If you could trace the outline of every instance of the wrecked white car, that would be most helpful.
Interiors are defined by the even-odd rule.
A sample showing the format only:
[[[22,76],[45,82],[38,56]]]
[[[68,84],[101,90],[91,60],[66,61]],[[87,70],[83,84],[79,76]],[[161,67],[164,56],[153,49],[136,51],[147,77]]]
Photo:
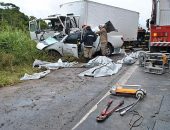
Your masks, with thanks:
[[[51,25],[51,28],[45,31],[37,31],[37,29],[40,30],[40,26],[36,20],[32,20],[29,25],[31,38],[38,41],[37,46],[39,50],[47,51],[50,55],[62,55],[60,56],[67,55],[71,55],[77,57],[83,52],[83,44],[80,44],[80,40],[82,39],[82,32],[77,21],[77,16],[72,16],[74,15],[69,16],[65,16],[55,15],[56,16],[51,16],[43,20],[49,20]],[[107,55],[111,55],[113,53],[119,53],[120,49],[123,44],[123,39],[122,35],[115,35],[115,31],[113,35],[113,30],[115,30],[115,29],[110,21],[106,22],[108,23],[105,23],[106,30],[108,30],[108,48]],[[100,41],[99,43],[100,36],[98,36],[96,41],[94,42],[93,47],[93,54],[100,51]],[[100,29],[96,28],[92,31],[97,31]]]
[[[76,33],[67,34],[69,35],[65,34],[66,35],[59,33],[61,34],[56,34],[55,36],[51,37],[49,37],[46,39],[37,43],[37,47],[39,50],[43,50],[48,52],[51,55],[62,55],[60,56],[67,55],[71,55],[75,57],[79,57],[79,53],[80,55],[82,51],[83,53],[83,49],[84,45],[82,44],[80,44],[81,36],[81,32],[74,32]],[[100,46],[99,41],[100,37],[98,36],[96,41],[94,42],[93,47],[93,54],[100,51]],[[108,44],[107,55],[111,55],[114,51],[114,44],[112,44],[109,42]],[[117,36],[116,38],[116,35],[113,39],[115,44],[118,43],[122,42],[122,43],[123,45],[123,41],[121,39],[121,37]]]
[[[48,38],[44,40],[39,42],[36,47],[40,50],[42,50],[46,51],[51,55],[55,56],[56,55],[62,55],[60,56],[67,55],[72,55],[76,57],[78,57],[79,51],[80,53],[82,48],[80,44],[79,45],[80,37],[80,32],[75,32],[77,33],[68,34],[70,35],[64,34],[66,35],[59,33],[61,34],[56,34],[56,35],[52,37],[48,37]]]

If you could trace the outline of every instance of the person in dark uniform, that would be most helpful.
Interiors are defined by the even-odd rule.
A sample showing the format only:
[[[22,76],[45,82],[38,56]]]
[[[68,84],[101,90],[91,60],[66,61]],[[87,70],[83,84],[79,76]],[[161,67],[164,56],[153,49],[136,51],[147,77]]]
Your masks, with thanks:
[[[86,29],[85,33],[81,42],[84,43],[84,57],[85,57],[87,61],[91,59],[92,57],[92,52],[93,42],[95,42],[97,37],[96,38],[96,34],[92,31],[90,26],[87,26]]]

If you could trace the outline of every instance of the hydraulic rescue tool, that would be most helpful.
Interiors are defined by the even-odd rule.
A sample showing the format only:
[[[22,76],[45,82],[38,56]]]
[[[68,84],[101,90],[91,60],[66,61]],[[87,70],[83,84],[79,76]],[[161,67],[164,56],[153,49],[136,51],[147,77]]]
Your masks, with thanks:
[[[116,112],[120,112],[121,117],[122,116],[126,114],[126,112],[130,111],[140,100],[144,98],[146,94],[146,90],[139,88],[135,89],[132,87],[139,87],[139,85],[126,85],[126,89],[125,87],[122,87],[118,86],[120,87],[113,86],[111,90],[110,91],[111,94],[116,95],[131,96],[136,97],[137,99],[137,101],[129,105],[122,108],[117,109]],[[133,88],[128,88],[131,87]]]
[[[114,110],[116,110],[125,103],[123,102],[125,101],[122,101],[114,108],[110,111],[108,111],[108,110],[111,105],[113,101],[114,100],[112,100],[108,102],[106,108],[100,113],[101,114],[97,116],[96,119],[97,122],[101,122],[105,120],[114,112],[116,111]]]

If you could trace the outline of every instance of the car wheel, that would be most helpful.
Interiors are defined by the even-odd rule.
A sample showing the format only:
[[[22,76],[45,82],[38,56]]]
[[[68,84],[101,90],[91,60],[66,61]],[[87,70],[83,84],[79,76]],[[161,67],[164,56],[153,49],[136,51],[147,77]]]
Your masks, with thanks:
[[[109,56],[113,53],[113,49],[115,49],[109,44],[108,43],[106,50],[106,55]]]
[[[49,50],[48,53],[48,55],[55,57],[61,57],[61,55],[58,51],[54,50]]]

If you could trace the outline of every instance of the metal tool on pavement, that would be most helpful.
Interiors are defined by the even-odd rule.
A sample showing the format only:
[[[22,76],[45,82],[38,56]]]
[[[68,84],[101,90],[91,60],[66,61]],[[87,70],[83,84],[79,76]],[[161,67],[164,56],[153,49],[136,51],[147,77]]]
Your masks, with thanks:
[[[132,96],[137,98],[137,101],[129,105],[122,108],[117,109],[116,112],[120,112],[121,117],[122,116],[124,115],[134,107],[140,100],[144,98],[146,94],[146,90],[139,88],[136,89],[132,88],[125,88],[118,86],[120,87],[116,87],[114,85],[110,91],[111,94],[118,95]],[[137,86],[139,86],[138,84]]]
[[[111,102],[110,100],[107,104],[107,106],[101,113],[101,114],[96,117],[96,121],[99,122],[101,122],[105,120],[114,112],[116,111],[114,110],[116,110],[125,103],[123,102],[125,101],[122,101],[114,108],[110,111],[108,111],[108,110],[111,105],[113,101],[112,99]]]
[[[138,98],[138,94],[141,94],[141,90],[142,91],[142,95],[140,96],[145,96],[146,94],[146,90],[142,89],[141,86],[142,85],[120,85],[119,84],[112,86],[112,87],[110,91],[111,94],[119,96],[132,96]]]
[[[144,93],[142,90],[138,90],[136,96],[138,98],[136,102],[133,103],[121,111],[120,114],[122,117],[124,115],[134,107],[139,101],[139,100],[143,99],[145,94]]]

